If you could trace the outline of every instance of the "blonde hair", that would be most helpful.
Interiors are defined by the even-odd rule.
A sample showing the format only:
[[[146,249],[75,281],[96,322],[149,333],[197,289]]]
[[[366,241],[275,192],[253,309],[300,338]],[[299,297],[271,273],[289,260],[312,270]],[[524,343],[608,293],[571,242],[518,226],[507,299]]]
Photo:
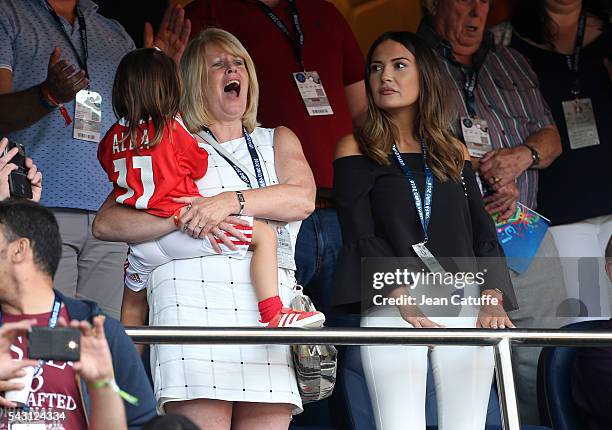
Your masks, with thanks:
[[[242,123],[250,134],[258,126],[257,117],[259,90],[255,67],[253,60],[239,40],[229,32],[218,28],[208,27],[189,43],[181,59],[180,70],[183,82],[183,90],[180,104],[180,108],[185,123],[190,131],[197,132],[213,124],[215,120],[210,111],[203,85],[208,79],[207,66],[204,51],[207,46],[213,44],[230,54],[243,59],[248,73],[249,81],[246,109],[242,117]]]
[[[463,144],[456,138],[451,129],[451,125],[456,119],[450,88],[449,78],[443,70],[442,65],[434,52],[415,34],[407,32],[389,32],[380,36],[373,44],[368,53],[366,64],[366,77],[365,81],[368,104],[368,115],[362,126],[355,133],[355,138],[362,152],[381,165],[388,165],[392,145],[398,140],[399,132],[389,113],[377,106],[374,101],[370,84],[370,65],[374,51],[383,42],[391,40],[401,44],[415,56],[419,76],[419,85],[418,112],[415,118],[414,137],[418,139],[423,138],[427,144],[428,165],[439,180],[444,181],[450,178],[459,182],[464,164],[464,153]]]

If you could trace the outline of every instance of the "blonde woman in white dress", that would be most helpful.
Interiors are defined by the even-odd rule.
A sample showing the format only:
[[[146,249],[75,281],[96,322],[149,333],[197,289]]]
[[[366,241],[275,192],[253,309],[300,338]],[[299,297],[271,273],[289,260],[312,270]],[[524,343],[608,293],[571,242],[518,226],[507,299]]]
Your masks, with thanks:
[[[209,152],[209,171],[197,184],[202,198],[184,199],[192,208],[181,213],[179,228],[197,239],[213,234],[231,246],[225,232],[241,237],[231,224],[240,224],[240,220],[232,216],[240,213],[267,220],[274,225],[284,244],[279,252],[279,293],[284,304],[288,305],[293,296],[294,274],[293,250],[301,221],[314,210],[315,184],[297,137],[288,128],[264,129],[256,124],[258,88],[253,61],[237,39],[223,30],[207,29],[191,42],[181,59],[181,73],[185,90],[182,106],[183,117],[190,131],[199,135],[200,145]],[[157,345],[152,347],[151,362],[155,391],[159,410],[185,415],[206,430],[250,429],[280,430],[288,428],[292,414],[301,412],[302,406],[288,346]],[[258,327],[259,312],[249,273],[250,256],[249,252],[244,260],[223,255],[177,260],[158,267],[150,276],[147,291],[150,325]],[[157,217],[115,204],[111,196],[100,209],[93,227],[95,236],[106,239],[136,243],[155,240],[177,229],[172,220]],[[145,315],[134,315],[125,324],[147,321]],[[259,159],[262,174],[257,178],[254,159]],[[220,145],[220,151],[207,143],[212,136]],[[248,140],[252,141],[257,156],[253,157],[247,145]],[[240,201],[236,191],[241,191],[244,202]]]

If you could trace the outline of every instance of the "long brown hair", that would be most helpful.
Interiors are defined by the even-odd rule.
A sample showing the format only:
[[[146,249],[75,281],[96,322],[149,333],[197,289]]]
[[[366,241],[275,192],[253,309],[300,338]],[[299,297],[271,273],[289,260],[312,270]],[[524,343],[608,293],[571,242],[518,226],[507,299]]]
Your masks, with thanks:
[[[456,118],[453,101],[448,95],[452,93],[449,79],[435,53],[415,34],[408,32],[387,32],[376,39],[370,48],[367,57],[365,82],[368,104],[367,118],[361,127],[356,130],[355,137],[361,151],[381,165],[388,165],[392,145],[398,140],[399,132],[389,113],[377,106],[374,101],[370,84],[370,65],[374,51],[379,45],[388,40],[400,43],[415,56],[419,79],[418,111],[415,120],[414,135],[416,139],[424,138],[427,144],[428,165],[439,180],[444,181],[449,178],[459,182],[464,163],[463,145],[452,132],[451,127]]]
[[[181,82],[176,64],[169,56],[154,48],[136,49],[124,56],[118,67],[115,77],[112,94],[113,111],[118,118],[123,119],[128,130],[128,135],[134,147],[139,148],[137,141],[140,122],[152,120],[155,131],[153,138],[149,138],[147,146],[151,148],[158,144],[162,138],[166,127],[170,126],[172,120],[178,114],[181,94]]]

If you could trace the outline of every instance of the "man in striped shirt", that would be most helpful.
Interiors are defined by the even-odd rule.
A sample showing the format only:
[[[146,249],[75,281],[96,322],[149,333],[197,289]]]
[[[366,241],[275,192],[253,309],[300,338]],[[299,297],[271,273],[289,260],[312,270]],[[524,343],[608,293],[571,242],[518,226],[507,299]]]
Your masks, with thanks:
[[[443,63],[453,83],[452,92],[456,94],[458,117],[455,126],[469,148],[481,146],[481,158],[472,157],[472,163],[482,182],[486,207],[490,214],[499,212],[503,220],[515,213],[517,201],[535,210],[538,182],[538,170],[548,167],[561,153],[560,137],[549,109],[540,93],[538,80],[526,59],[514,49],[494,45],[492,35],[484,31],[490,4],[488,0],[423,0],[424,18],[417,33],[444,59]],[[520,275],[510,271],[520,309],[508,314],[518,328],[558,328],[563,322],[556,318],[558,305],[566,298],[558,252],[551,236],[548,232],[527,272]],[[538,424],[536,388],[538,348],[514,348],[514,361],[521,414],[523,423]],[[474,133],[471,127],[477,123],[484,132]]]

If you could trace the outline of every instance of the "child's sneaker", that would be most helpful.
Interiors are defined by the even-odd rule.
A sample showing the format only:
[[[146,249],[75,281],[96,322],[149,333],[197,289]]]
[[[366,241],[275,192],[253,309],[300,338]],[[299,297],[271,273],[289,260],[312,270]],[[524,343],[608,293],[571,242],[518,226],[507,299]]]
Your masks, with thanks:
[[[322,327],[325,320],[324,314],[318,311],[312,312],[298,311],[291,308],[283,307],[270,321],[265,323],[260,321],[260,325],[263,327],[274,328],[282,327],[297,328],[315,328]]]

